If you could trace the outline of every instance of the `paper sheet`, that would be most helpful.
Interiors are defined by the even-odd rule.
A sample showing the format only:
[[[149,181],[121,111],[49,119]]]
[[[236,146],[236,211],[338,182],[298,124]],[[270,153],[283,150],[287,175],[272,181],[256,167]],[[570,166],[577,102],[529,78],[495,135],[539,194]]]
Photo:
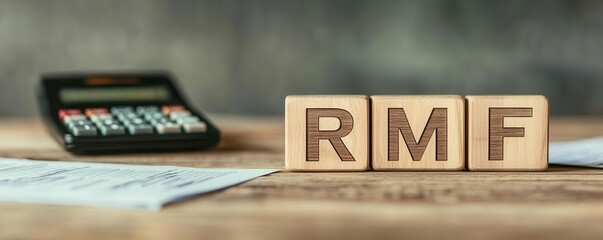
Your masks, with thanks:
[[[42,161],[0,158],[0,201],[9,201],[31,203],[71,205],[83,205],[154,210],[159,210],[165,204],[193,196],[225,188],[268,174],[279,171],[275,169],[229,169],[197,168],[170,166],[148,166],[116,164]]]
[[[593,138],[580,140],[560,142],[551,142],[549,146],[549,163],[552,164],[592,167],[603,168],[603,137]]]

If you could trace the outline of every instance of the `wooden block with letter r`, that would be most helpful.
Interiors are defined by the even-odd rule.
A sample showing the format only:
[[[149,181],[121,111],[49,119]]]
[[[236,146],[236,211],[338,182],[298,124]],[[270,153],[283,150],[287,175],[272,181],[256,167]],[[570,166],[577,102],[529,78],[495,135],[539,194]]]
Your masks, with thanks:
[[[377,170],[408,170],[412,171],[435,170],[463,170],[465,165],[464,130],[464,99],[460,96],[371,96],[372,120],[372,169]]]
[[[549,119],[547,98],[543,96],[467,96],[468,126],[467,140],[468,146],[468,170],[489,171],[544,171],[548,165],[548,127]]]
[[[285,103],[286,133],[286,152],[285,169],[293,171],[364,171],[368,169],[369,161],[369,102],[367,96],[351,96],[335,95],[333,96],[288,96]]]

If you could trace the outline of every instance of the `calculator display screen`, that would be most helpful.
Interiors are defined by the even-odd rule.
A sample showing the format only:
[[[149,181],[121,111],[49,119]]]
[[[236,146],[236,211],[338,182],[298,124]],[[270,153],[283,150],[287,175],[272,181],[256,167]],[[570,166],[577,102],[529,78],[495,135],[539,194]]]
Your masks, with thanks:
[[[64,104],[85,103],[108,102],[149,102],[166,101],[171,99],[170,90],[163,86],[129,86],[117,87],[111,86],[113,87],[72,87],[64,88],[59,91],[59,98]]]

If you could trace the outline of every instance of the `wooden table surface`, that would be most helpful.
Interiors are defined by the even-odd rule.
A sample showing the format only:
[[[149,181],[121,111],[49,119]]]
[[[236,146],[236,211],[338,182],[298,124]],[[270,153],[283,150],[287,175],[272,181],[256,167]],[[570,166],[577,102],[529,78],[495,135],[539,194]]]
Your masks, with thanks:
[[[259,178],[235,187],[167,206],[160,212],[72,206],[53,206],[0,202],[0,239],[48,238],[55,239],[110,239],[117,238],[138,239],[310,239],[314,238],[335,239],[405,239],[418,238],[519,239],[560,238],[601,239],[603,230],[603,170],[552,166],[545,172],[416,172],[303,173],[282,172]],[[36,120],[10,119],[0,120],[0,156],[52,160],[188,166],[199,167],[284,168],[284,127],[281,119],[246,119],[216,118],[224,134],[223,142],[218,149],[204,152],[102,156],[75,156],[65,152],[50,138],[42,125]],[[589,118],[558,118],[551,121],[551,140],[568,139],[603,135],[603,119]]]

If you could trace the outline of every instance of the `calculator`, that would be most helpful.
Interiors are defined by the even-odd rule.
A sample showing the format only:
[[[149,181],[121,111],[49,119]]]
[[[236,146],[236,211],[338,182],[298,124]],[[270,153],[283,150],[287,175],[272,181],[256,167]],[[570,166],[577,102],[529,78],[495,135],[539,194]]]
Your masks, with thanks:
[[[174,79],[170,73],[158,71],[153,72],[87,73],[51,73],[42,75],[38,89],[38,101],[44,121],[54,138],[69,152],[85,154],[105,154],[125,152],[176,151],[210,148],[219,142],[219,130],[202,114],[189,104],[177,87]]]

